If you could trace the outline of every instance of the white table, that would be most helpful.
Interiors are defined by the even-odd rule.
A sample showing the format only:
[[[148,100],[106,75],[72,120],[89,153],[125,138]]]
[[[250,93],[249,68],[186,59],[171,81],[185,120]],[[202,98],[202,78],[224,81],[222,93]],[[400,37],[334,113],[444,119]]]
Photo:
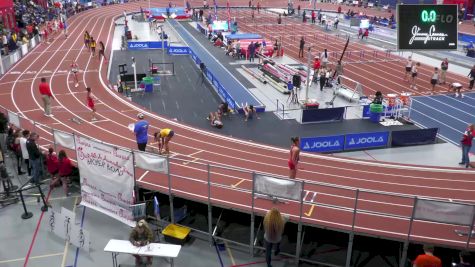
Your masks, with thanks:
[[[162,257],[170,258],[171,262],[171,266],[174,266],[173,258],[177,257],[181,249],[181,245],[175,245],[159,243],[152,243],[147,246],[139,247],[133,246],[129,240],[121,240],[111,239],[108,243],[104,249],[105,252],[112,252],[112,258],[113,266],[116,267],[118,266],[117,261],[117,255],[121,253],[143,256]]]

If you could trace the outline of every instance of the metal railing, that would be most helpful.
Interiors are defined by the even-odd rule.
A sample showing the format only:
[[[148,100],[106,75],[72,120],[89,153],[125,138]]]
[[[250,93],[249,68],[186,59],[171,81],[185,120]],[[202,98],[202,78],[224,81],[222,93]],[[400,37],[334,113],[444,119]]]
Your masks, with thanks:
[[[303,225],[335,230],[349,234],[348,249],[345,266],[350,266],[352,254],[353,241],[355,234],[382,236],[404,242],[403,258],[400,262],[405,262],[405,257],[410,241],[421,242],[444,240],[443,245],[461,249],[474,248],[470,233],[474,225],[463,225],[469,234],[466,238],[458,236],[452,231],[461,227],[457,224],[445,224],[437,223],[430,225],[434,230],[431,236],[421,236],[413,233],[413,222],[417,221],[418,229],[429,226],[430,222],[420,220],[414,216],[416,204],[420,198],[413,195],[391,193],[300,179],[292,180],[282,176],[265,173],[258,173],[250,169],[246,169],[213,162],[199,161],[189,155],[178,155],[166,158],[168,166],[172,165],[176,168],[168,168],[165,180],[162,173],[152,173],[153,180],[135,178],[137,184],[147,189],[161,192],[169,196],[171,219],[173,223],[173,197],[178,196],[208,205],[208,221],[212,221],[212,206],[231,207],[251,215],[249,243],[240,245],[248,246],[250,254],[254,256],[254,249],[263,249],[255,245],[255,216],[263,216],[273,204],[276,196],[257,194],[254,185],[256,175],[272,177],[281,181],[302,183],[300,201],[278,197],[277,201],[287,203],[279,206],[281,213],[289,215],[291,221],[298,225],[296,252],[292,255],[296,261],[307,261],[331,266],[335,265],[318,262],[300,257],[303,240],[302,229]],[[53,145],[56,150],[63,149],[74,151],[56,142],[54,137],[56,132],[70,135],[72,139],[75,136],[34,121],[0,106],[0,111],[8,115],[11,124],[17,127],[45,133],[48,137],[42,138],[40,148],[45,149]],[[383,220],[384,227],[372,228],[368,226],[367,221]],[[207,231],[210,241],[214,238],[225,239],[215,235],[210,222]],[[453,232],[455,238],[448,240],[442,233]],[[83,136],[107,145],[117,147],[89,136]],[[320,175],[343,177],[336,174],[322,173]],[[133,153],[140,153],[129,148],[120,148]],[[454,202],[442,201],[446,204],[457,204]],[[465,171],[451,170],[455,173]],[[474,208],[472,204],[463,204]]]

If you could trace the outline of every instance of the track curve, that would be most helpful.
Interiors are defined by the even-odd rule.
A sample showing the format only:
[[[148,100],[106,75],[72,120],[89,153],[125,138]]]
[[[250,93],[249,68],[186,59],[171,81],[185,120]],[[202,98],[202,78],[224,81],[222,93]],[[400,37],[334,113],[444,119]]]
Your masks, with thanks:
[[[137,11],[144,2],[135,2],[122,5],[113,5],[87,11],[69,18],[69,38],[58,37],[50,44],[41,44],[0,78],[1,92],[11,92],[10,97],[2,97],[0,103],[4,108],[19,113],[24,119],[20,120],[24,128],[34,128],[42,136],[40,144],[45,147],[52,143],[51,128],[92,137],[116,145],[135,149],[135,140],[127,125],[134,121],[138,112],[144,112],[151,125],[151,133],[159,127],[170,126],[176,133],[170,148],[174,152],[170,168],[172,180],[173,194],[200,201],[207,201],[207,164],[212,164],[210,180],[213,185],[210,198],[214,204],[237,209],[247,212],[251,210],[251,196],[248,190],[252,187],[252,171],[286,177],[288,150],[218,135],[180,123],[146,111],[110,90],[107,80],[107,66],[84,49],[82,38],[83,30],[88,30],[95,39],[105,42],[107,53],[111,48],[114,21],[124,10]],[[413,203],[413,195],[445,200],[450,199],[475,204],[475,172],[451,168],[414,166],[358,160],[321,155],[303,154],[298,179],[305,181],[305,198],[303,223],[347,231],[351,230],[356,194],[358,194],[358,204],[354,230],[359,233],[367,234],[402,240],[406,237]],[[454,234],[453,230],[462,228],[436,223],[414,222],[411,239],[416,241],[435,242],[450,246],[464,247],[466,240]],[[41,77],[48,77],[55,98],[52,118],[45,117],[40,103],[41,99],[37,88]],[[149,189],[167,192],[168,183],[165,176],[137,170],[136,176],[138,184]],[[99,122],[89,123],[90,112],[86,105],[85,85],[92,87],[94,95],[100,100],[96,103]],[[72,59],[76,59],[81,71],[80,86],[75,88],[67,72]],[[298,220],[298,203],[290,202],[278,206],[285,213],[290,214],[292,220]],[[270,201],[255,199],[256,213],[261,214],[273,205]],[[86,121],[79,125],[69,120],[76,115]],[[151,1],[154,6],[164,6],[169,2],[161,1]],[[34,127],[31,121],[37,122]]]

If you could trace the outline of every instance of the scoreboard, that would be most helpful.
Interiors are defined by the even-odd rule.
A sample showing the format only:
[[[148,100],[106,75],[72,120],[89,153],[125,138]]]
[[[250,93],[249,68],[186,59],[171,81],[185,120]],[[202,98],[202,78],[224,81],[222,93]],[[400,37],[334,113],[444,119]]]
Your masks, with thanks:
[[[454,4],[442,5],[411,5],[403,4],[397,6],[397,42],[398,50],[456,50],[458,38],[458,6]]]

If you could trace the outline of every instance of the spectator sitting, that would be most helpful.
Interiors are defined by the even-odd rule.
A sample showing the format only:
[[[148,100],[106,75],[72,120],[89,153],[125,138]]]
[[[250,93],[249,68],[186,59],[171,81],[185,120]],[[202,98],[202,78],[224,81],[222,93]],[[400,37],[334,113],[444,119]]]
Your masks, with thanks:
[[[241,57],[241,50],[240,43],[238,40],[235,44],[235,54],[233,55],[235,59],[236,58],[240,59]]]
[[[57,172],[59,176],[53,176],[53,180],[51,182],[50,187],[51,189],[58,185],[61,183],[65,194],[66,196],[70,196],[71,194],[68,190],[69,176],[71,175],[73,167],[71,160],[67,157],[65,150],[61,150],[58,155],[57,159],[52,159],[53,165],[55,161],[57,165]],[[50,149],[51,153],[53,150],[51,147]],[[53,155],[52,157],[57,157]],[[49,167],[48,170],[49,172]]]
[[[219,38],[217,38],[214,42],[214,46],[221,47],[224,45],[223,41]]]
[[[252,119],[254,114],[256,114],[257,119],[260,119],[257,115],[256,109],[252,106],[254,105],[248,105],[248,106],[246,105],[243,109],[245,116],[245,121],[248,121],[248,119]]]
[[[378,90],[375,94],[375,98],[374,98],[372,103],[375,104],[382,104],[383,100],[383,96],[381,92],[379,91]]]
[[[225,116],[228,115],[229,111],[228,103],[226,102],[222,102],[218,107],[218,113],[220,116],[225,115]]]
[[[215,128],[221,129],[223,126],[223,124],[221,120],[221,117],[218,112],[210,112],[210,113],[206,119],[210,121],[210,125],[213,127],[217,127]]]

